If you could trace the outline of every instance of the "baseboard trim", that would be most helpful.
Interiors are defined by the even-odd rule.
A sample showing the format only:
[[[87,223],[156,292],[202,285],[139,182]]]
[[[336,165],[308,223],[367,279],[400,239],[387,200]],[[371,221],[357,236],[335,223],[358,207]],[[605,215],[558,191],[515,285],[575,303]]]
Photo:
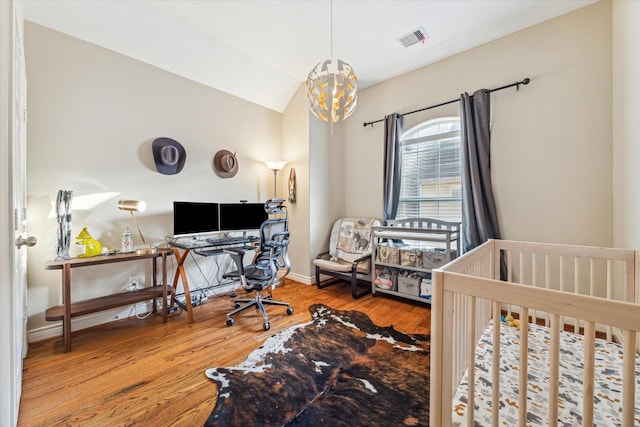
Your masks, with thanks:
[[[314,276],[304,276],[299,274],[293,273],[290,272],[287,276],[287,278],[288,278],[297,282],[298,282],[309,285],[315,285],[315,273]],[[330,279],[332,279],[332,276],[326,275],[321,275],[320,278],[321,282]]]
[[[305,284],[310,285],[315,283],[311,276],[305,276],[295,273],[290,272],[286,277],[294,281]]]

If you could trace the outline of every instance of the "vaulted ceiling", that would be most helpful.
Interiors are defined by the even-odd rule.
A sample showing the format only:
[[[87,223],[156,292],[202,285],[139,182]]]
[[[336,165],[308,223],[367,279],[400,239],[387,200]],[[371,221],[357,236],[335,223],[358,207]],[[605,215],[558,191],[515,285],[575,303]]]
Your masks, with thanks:
[[[283,111],[294,93],[316,64],[331,57],[332,45],[334,56],[348,62],[357,74],[360,89],[367,87],[541,22],[591,4],[598,0],[335,0],[161,0],[30,0],[24,2],[25,19],[111,50],[277,111]],[[405,48],[397,39],[419,28],[425,29],[428,39]]]

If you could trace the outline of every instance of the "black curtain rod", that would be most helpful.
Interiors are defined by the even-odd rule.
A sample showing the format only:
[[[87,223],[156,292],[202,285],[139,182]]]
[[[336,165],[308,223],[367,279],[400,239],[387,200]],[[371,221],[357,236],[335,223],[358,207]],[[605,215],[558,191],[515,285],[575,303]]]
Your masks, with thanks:
[[[526,85],[530,83],[530,79],[528,78],[523,79],[523,80],[497,88],[488,90],[486,91],[489,93],[513,87],[515,86],[518,91],[520,85]],[[399,116],[404,116],[423,111],[439,107],[457,102],[459,102],[459,99],[456,99],[448,101],[435,105],[434,105],[417,110],[402,114]],[[364,122],[363,125],[365,127],[368,125],[374,126],[372,124],[384,121],[386,119],[379,119],[379,120],[368,122]]]

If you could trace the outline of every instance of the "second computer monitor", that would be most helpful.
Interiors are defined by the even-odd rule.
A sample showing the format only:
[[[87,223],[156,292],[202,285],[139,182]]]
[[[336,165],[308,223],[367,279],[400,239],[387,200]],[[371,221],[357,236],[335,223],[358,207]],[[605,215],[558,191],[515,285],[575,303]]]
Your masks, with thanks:
[[[221,203],[219,206],[220,231],[235,231],[256,230],[260,228],[261,224],[268,218],[268,214],[265,212],[263,203]]]

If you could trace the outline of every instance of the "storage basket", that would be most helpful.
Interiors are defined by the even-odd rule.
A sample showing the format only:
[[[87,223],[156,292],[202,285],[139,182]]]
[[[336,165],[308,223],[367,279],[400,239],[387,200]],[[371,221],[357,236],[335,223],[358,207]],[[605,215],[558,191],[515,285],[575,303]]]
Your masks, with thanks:
[[[386,267],[382,269],[376,269],[375,272],[374,283],[376,286],[378,288],[386,290],[397,290],[397,282],[396,278],[398,273],[389,268]]]
[[[391,264],[399,264],[400,260],[399,249],[396,247],[385,245],[381,245],[376,247],[376,262],[379,262]]]
[[[431,250],[429,251],[423,251],[423,268],[437,268],[447,263],[450,258],[448,257],[446,252],[442,251]]]
[[[406,266],[419,267],[423,267],[423,252],[418,249],[400,249],[400,264]]]
[[[419,276],[412,275],[406,276],[402,275],[398,275],[397,280],[397,288],[398,292],[414,296],[419,296],[420,290],[420,285],[422,278]]]
[[[432,285],[431,278],[424,278],[421,280],[420,287],[420,291],[419,296],[422,298],[426,299],[431,300],[432,292]]]

